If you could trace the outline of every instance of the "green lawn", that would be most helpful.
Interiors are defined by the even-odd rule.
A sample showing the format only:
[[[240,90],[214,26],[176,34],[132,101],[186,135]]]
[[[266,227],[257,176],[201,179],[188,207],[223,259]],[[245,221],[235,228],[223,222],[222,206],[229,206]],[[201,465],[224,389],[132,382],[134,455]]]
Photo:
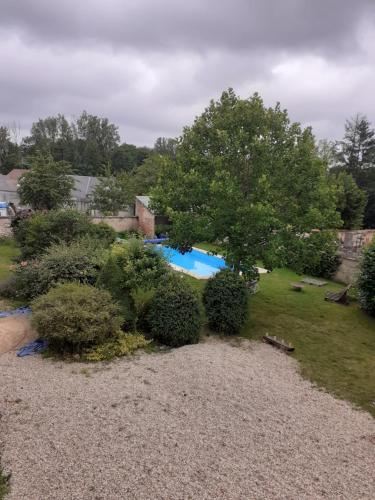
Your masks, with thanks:
[[[249,318],[242,332],[242,336],[252,340],[260,340],[264,334],[275,335],[288,341],[295,347],[295,352],[291,355],[299,361],[302,375],[341,398],[349,400],[375,415],[375,319],[363,313],[353,301],[348,307],[324,301],[324,295],[328,289],[339,290],[341,286],[331,282],[322,288],[306,285],[304,292],[294,292],[289,285],[301,278],[293,272],[282,268],[266,275],[261,275],[259,292],[249,299]],[[204,282],[187,276],[183,278],[199,291],[203,290]]]
[[[0,239],[0,281],[6,278],[10,274],[9,266],[13,263],[12,259],[17,256],[19,252],[14,240],[8,238]]]

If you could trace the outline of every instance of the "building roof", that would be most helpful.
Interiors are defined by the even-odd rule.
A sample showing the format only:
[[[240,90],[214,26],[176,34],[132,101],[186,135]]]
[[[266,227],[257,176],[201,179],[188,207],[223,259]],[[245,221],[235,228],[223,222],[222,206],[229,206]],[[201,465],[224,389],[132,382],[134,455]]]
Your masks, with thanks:
[[[77,200],[83,200],[87,198],[91,193],[96,185],[98,184],[99,180],[98,178],[90,176],[86,176],[72,175],[75,182],[75,186],[72,192],[72,197]]]
[[[7,179],[11,180],[12,181],[18,181],[18,180],[23,174],[27,172],[27,169],[22,169],[14,168],[6,175]]]
[[[0,174],[0,191],[15,192],[17,189],[17,184],[16,182],[11,180],[5,175]]]
[[[148,196],[136,196],[136,199],[140,202],[147,208],[149,209],[150,201],[150,197]]]
[[[76,200],[85,200],[99,182],[98,178],[90,176],[86,176],[72,175],[71,177],[75,180],[75,185],[72,191],[72,198]],[[21,175],[22,175],[28,170],[20,169],[14,169],[6,175],[0,175],[0,191],[13,193],[17,194],[18,181]]]

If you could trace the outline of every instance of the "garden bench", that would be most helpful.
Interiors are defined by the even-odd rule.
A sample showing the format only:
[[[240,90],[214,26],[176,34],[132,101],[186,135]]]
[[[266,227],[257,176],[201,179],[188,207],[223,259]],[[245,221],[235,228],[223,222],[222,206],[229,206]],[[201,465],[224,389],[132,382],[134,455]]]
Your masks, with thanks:
[[[294,351],[294,347],[288,343],[283,339],[281,340],[279,339],[275,336],[266,335],[264,336],[263,337],[263,341],[272,345],[286,352],[290,352]]]
[[[327,292],[325,298],[326,302],[327,301],[348,305],[348,300],[347,296],[348,292],[352,285],[350,283],[349,285],[345,287],[345,288],[338,292]]]

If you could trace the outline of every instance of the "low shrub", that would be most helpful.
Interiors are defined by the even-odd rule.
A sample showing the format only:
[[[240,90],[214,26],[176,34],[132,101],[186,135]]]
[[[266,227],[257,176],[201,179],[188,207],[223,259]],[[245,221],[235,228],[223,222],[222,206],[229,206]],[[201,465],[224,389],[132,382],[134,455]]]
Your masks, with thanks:
[[[20,221],[14,233],[14,235],[20,247],[23,260],[32,259],[40,255],[52,244],[62,242],[69,243],[82,236],[90,234],[93,225],[87,215],[76,210],[69,209],[63,210],[52,210],[48,212],[40,212]]]
[[[148,316],[148,323],[150,327],[150,333],[153,338],[163,344],[173,347],[178,347],[187,344],[193,344],[199,342],[199,335],[201,324],[201,316],[200,312],[199,301],[196,295],[189,285],[178,277],[171,275],[168,279],[164,279],[157,289],[151,301]]]
[[[16,298],[17,294],[17,282],[16,278],[14,274],[12,274],[0,282],[0,297],[9,299]]]
[[[93,285],[96,283],[103,257],[104,249],[94,240],[86,238],[82,240],[75,241],[70,244],[63,243],[51,245],[41,257],[39,261],[31,261],[26,264],[21,264],[16,268],[15,275],[16,295],[21,298],[26,299],[32,299],[48,291],[52,286],[62,282],[76,282]]]
[[[57,352],[81,353],[83,349],[106,342],[118,336],[122,322],[119,307],[113,303],[111,295],[106,291],[97,289],[92,286],[74,283],[60,284],[53,288],[46,294],[36,299],[32,304],[32,324],[42,339],[48,340],[50,348]]]
[[[244,279],[236,273],[228,269],[220,271],[214,276],[207,281],[203,294],[203,301],[210,328],[214,330],[228,335],[233,334],[237,334],[245,323],[248,312],[248,294],[246,284]]]
[[[161,253],[152,246],[145,246],[142,241],[135,239],[130,239],[124,243],[120,243],[113,246],[106,263],[104,265],[99,277],[99,284],[116,295],[125,291],[130,291],[139,288],[148,289],[157,286],[160,280],[168,271],[167,265],[165,260]]]
[[[160,281],[169,271],[166,262],[160,252],[151,247],[145,247],[142,241],[135,239],[131,239],[123,243],[117,244],[113,246],[99,274],[98,281],[98,286],[107,290],[112,294],[113,298],[121,304],[126,322],[126,327],[133,330],[137,328],[137,317],[139,318],[134,300],[136,291],[141,289],[145,292],[156,287]]]
[[[146,347],[151,341],[145,339],[143,335],[139,333],[126,333],[122,332],[114,339],[103,344],[90,348],[83,353],[82,359],[85,361],[95,362],[100,361],[107,361],[117,357],[120,357],[132,354],[138,349]]]
[[[117,236],[122,239],[138,239],[142,240],[145,239],[145,234],[139,229],[131,229],[127,230],[124,230],[117,233]]]
[[[102,246],[109,246],[115,242],[117,235],[116,231],[112,227],[102,221],[97,224],[92,223],[90,226],[89,235],[92,239],[100,240]]]
[[[304,238],[295,239],[289,249],[289,258],[287,264],[299,274],[307,274],[326,278],[330,278],[337,270],[340,264],[340,258],[338,255],[339,242],[336,234],[328,231],[315,232]]]
[[[364,250],[361,264],[359,277],[357,285],[358,287],[358,299],[361,307],[372,316],[375,316],[375,239],[370,246]]]

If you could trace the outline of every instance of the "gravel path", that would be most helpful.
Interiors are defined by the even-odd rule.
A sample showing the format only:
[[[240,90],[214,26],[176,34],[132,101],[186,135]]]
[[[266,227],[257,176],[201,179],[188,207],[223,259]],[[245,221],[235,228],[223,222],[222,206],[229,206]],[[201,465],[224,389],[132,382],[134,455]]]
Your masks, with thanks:
[[[12,472],[10,500],[215,499],[375,499],[375,421],[366,413],[354,410],[350,405],[315,389],[298,375],[296,362],[268,346],[244,342],[238,347],[222,341],[211,340],[205,343],[182,348],[162,354],[144,355],[131,359],[123,359],[101,368],[79,364],[62,364],[35,357],[18,359],[11,353],[0,356],[0,401],[2,417],[0,423],[2,462],[5,470]]]

